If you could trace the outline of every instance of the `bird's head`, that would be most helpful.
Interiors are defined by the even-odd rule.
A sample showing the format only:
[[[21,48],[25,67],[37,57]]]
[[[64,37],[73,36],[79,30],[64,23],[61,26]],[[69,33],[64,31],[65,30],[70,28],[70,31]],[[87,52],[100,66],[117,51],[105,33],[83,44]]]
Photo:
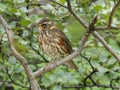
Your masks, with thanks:
[[[53,27],[53,22],[48,19],[49,18],[45,18],[41,20],[40,20],[37,25],[40,31],[41,30],[42,30],[50,28],[52,25]]]

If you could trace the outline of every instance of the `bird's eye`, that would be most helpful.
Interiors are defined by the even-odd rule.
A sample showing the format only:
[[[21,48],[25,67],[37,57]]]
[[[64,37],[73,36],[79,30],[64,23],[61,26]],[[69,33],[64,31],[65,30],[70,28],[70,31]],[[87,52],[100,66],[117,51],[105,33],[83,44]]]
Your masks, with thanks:
[[[46,28],[47,24],[42,24],[41,26],[44,28]]]

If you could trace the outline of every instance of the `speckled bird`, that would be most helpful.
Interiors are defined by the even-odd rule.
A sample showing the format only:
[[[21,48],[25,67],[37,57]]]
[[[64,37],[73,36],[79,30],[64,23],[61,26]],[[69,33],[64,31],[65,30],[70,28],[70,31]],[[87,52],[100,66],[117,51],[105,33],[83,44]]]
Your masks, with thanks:
[[[43,18],[45,19],[40,20],[38,24],[37,25],[39,31],[38,38],[39,46],[43,51],[45,53],[50,57],[56,60],[59,60],[65,57],[73,52],[73,50],[71,46],[70,42],[66,36],[53,22],[54,21],[52,21],[47,18]],[[77,70],[79,68],[74,64],[73,60],[71,60],[65,63],[65,66],[66,64],[69,68]]]

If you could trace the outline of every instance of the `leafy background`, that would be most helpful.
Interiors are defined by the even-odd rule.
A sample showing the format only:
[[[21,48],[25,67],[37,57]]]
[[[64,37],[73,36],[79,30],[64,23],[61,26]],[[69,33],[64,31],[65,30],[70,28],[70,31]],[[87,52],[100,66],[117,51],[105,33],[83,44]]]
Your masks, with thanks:
[[[38,34],[38,30],[35,25],[36,23],[47,15],[50,19],[54,21],[59,28],[65,33],[71,42],[74,50],[76,50],[79,44],[81,38],[85,32],[85,29],[78,22],[69,12],[68,10],[64,8],[53,2],[47,3],[49,4],[39,5],[37,0],[32,1],[32,0],[18,0],[2,0],[0,4],[0,14],[6,19],[14,33],[14,44],[19,53],[25,57],[28,61],[29,65],[33,71],[35,71],[40,68],[46,65],[52,59],[44,54],[38,46],[37,38]],[[53,70],[48,72],[37,78],[41,87],[42,88],[48,90],[77,90],[76,86],[84,85],[80,90],[112,90],[112,87],[118,87],[120,83],[120,68],[118,63],[112,55],[108,52],[105,49],[99,41],[91,35],[87,41],[84,49],[82,53],[82,57],[79,56],[73,60],[79,68],[78,72],[74,70],[69,70],[66,66],[62,65]],[[28,90],[29,85],[28,80],[23,68],[16,58],[10,53],[7,37],[4,29],[1,24],[0,27],[0,81],[0,86],[1,90],[5,90],[6,87],[10,88],[11,86],[15,90]],[[80,16],[81,16],[84,21],[89,24],[92,19],[96,14],[100,13],[100,18],[95,26],[102,26],[107,24],[108,16],[110,13],[111,8],[115,5],[118,0],[71,0],[72,6],[75,12]],[[107,30],[105,31],[99,31],[99,32],[110,46],[120,55],[120,30]],[[118,8],[114,16],[112,26],[120,26],[120,8]],[[57,0],[55,1],[63,5],[66,5],[66,0]],[[85,85],[93,85],[91,84],[98,85],[103,85],[103,87],[88,87]],[[104,85],[112,86],[108,88],[105,88]],[[93,73],[90,78],[88,76]],[[73,86],[73,88],[69,87]]]

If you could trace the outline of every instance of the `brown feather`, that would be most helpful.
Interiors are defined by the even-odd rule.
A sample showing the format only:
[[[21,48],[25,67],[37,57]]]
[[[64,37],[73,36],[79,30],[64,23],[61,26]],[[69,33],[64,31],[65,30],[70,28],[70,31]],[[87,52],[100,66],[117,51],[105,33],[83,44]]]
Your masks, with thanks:
[[[53,22],[47,19],[44,19],[40,21],[37,26],[38,26],[39,32],[39,34],[38,39],[40,48],[49,56],[53,58],[59,58],[57,59],[63,58],[72,53],[73,51],[72,47],[71,46],[70,42],[66,36],[57,26],[53,24]],[[74,69],[78,69],[78,68],[74,63],[72,60],[70,61],[69,61],[65,63],[69,68]]]

